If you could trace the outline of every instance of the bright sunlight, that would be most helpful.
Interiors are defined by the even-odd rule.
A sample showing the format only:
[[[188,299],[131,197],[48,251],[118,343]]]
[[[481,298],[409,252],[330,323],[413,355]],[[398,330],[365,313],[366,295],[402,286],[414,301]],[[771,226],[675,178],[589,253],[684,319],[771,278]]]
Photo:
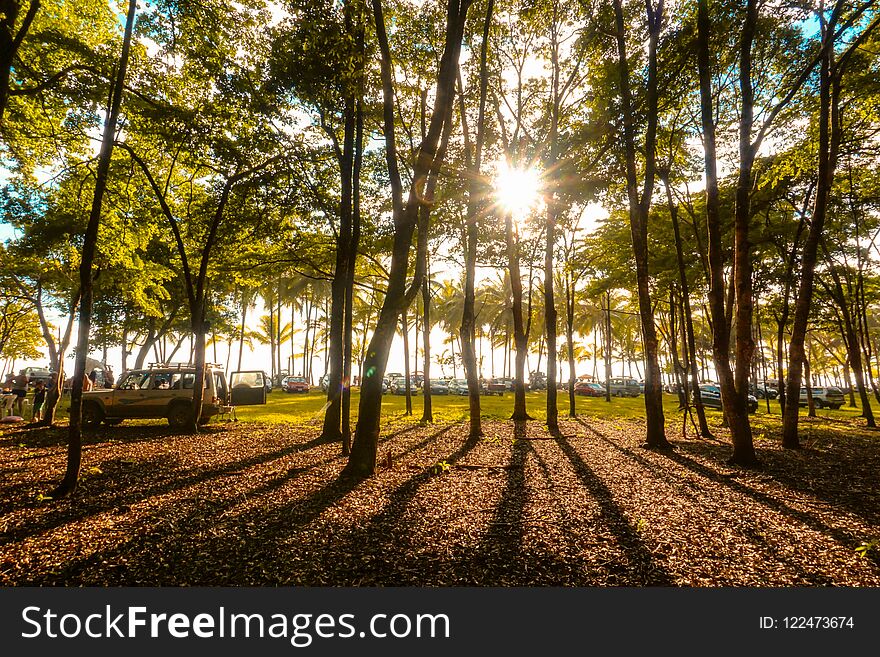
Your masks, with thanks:
[[[524,218],[541,203],[541,191],[540,174],[535,168],[522,169],[512,168],[504,161],[498,163],[495,184],[495,193],[498,204],[507,212],[511,213],[515,220],[520,220]]]

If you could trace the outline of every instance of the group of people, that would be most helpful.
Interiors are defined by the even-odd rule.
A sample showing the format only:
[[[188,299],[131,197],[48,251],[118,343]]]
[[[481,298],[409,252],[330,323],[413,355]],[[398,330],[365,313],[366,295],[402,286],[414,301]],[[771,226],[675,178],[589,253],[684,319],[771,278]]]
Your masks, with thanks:
[[[18,374],[10,373],[3,384],[2,399],[2,414],[4,418],[9,417],[23,418],[25,402],[28,390],[29,378],[23,371]],[[34,397],[32,403],[32,421],[36,422],[42,420],[42,411],[46,396],[46,385],[41,379],[34,384]]]
[[[24,370],[17,374],[9,373],[4,381],[0,401],[0,419],[11,418],[24,418],[26,398],[30,381]],[[32,422],[42,421],[42,412],[46,401],[47,387],[43,380],[37,380],[33,386],[34,394],[32,402]],[[99,374],[97,369],[93,369],[90,373],[83,378],[83,391],[89,391],[99,386],[98,378]],[[110,367],[105,367],[103,371],[103,380],[100,384],[107,388],[111,388],[116,380]]]

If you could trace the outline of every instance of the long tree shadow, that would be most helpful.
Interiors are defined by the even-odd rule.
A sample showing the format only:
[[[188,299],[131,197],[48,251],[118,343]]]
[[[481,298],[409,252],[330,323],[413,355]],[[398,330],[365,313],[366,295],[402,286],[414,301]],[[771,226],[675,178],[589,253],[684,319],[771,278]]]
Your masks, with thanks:
[[[795,509],[785,504],[773,496],[755,489],[730,477],[726,477],[703,464],[683,454],[670,454],[669,458],[679,464],[706,478],[719,483],[724,486],[753,500],[780,514],[796,521],[819,533],[826,535],[847,548],[853,549],[862,537],[848,531],[832,527],[808,512]]]
[[[625,577],[635,585],[650,585],[669,586],[674,585],[673,579],[663,565],[657,562],[647,548],[636,530],[631,526],[622,509],[615,501],[612,492],[602,480],[587,464],[578,452],[566,438],[562,437],[556,441],[559,447],[571,463],[576,474],[600,507],[602,518],[616,538],[624,554],[622,559],[617,565]]]
[[[118,442],[131,443],[147,442],[161,438],[177,437],[185,434],[166,425],[147,425],[103,426],[93,429],[83,430],[82,443],[84,447]],[[30,448],[66,447],[69,433],[67,427],[62,426],[48,427],[39,427],[31,425],[24,425],[19,429],[7,432],[2,438],[2,442],[8,439],[10,443]],[[219,426],[201,427],[200,434],[207,435],[222,433],[225,429]]]
[[[103,491],[98,496],[85,501],[78,497],[60,501],[49,513],[37,520],[29,518],[8,525],[0,535],[0,545],[22,540],[82,519],[108,511],[124,510],[144,500],[199,484],[206,481],[241,471],[321,446],[322,442],[315,438],[309,441],[235,461],[211,468],[193,468],[183,471],[176,469],[170,456],[165,454],[146,461],[130,461],[119,458],[101,462],[100,474],[83,474],[82,487]],[[21,503],[11,495],[6,501],[0,504],[0,516],[22,507]],[[141,483],[135,486],[128,484],[120,486],[119,479],[126,476],[137,476]],[[46,503],[35,500],[28,505],[33,507]],[[22,483],[17,489],[26,490]]]
[[[763,473],[788,488],[826,502],[843,511],[851,513],[873,524],[880,524],[880,498],[876,485],[877,472],[880,472],[880,445],[876,440],[853,436],[848,436],[831,444],[826,451],[805,448],[795,452],[770,450],[763,450],[761,457],[766,464]],[[717,458],[720,452],[712,445],[687,443],[682,446],[682,451],[693,455]],[[792,467],[793,459],[799,459],[796,467]]]
[[[113,564],[117,566],[108,576],[110,583],[137,584],[190,584],[245,583],[250,584],[315,583],[315,581],[297,581],[303,546],[294,538],[308,526],[360,484],[356,479],[339,479],[333,474],[316,490],[289,502],[279,501],[278,494],[288,481],[324,464],[319,463],[300,468],[293,468],[256,487],[220,500],[191,499],[192,509],[160,509],[145,522],[152,529],[117,544],[111,548],[71,562],[61,571],[38,583],[77,583],[102,581],[101,563]],[[247,504],[257,499],[266,503],[255,509]],[[449,429],[445,428],[428,438],[434,440]],[[193,572],[200,572],[199,580],[191,581]],[[330,461],[341,461],[341,457],[335,455]],[[322,568],[332,568],[334,564],[322,564]],[[180,565],[184,576],[176,574]],[[348,565],[340,562],[339,567],[346,569]]]
[[[393,491],[380,511],[370,518],[366,523],[335,538],[332,551],[345,556],[344,562],[332,564],[320,563],[320,569],[306,569],[302,575],[306,580],[339,585],[399,585],[396,573],[403,577],[417,571],[425,565],[419,560],[417,547],[413,543],[414,537],[411,529],[404,520],[408,508],[423,486],[454,466],[477,446],[477,441],[465,440],[455,451],[431,466],[425,468],[404,482]],[[434,441],[448,432],[454,425],[448,425],[421,442]]]
[[[275,563],[283,553],[276,551],[268,537],[276,535],[279,525],[307,524],[345,496],[356,486],[356,482],[334,479],[306,496],[277,508],[269,515],[241,514],[225,519],[230,510],[242,502],[241,495],[232,495],[221,501],[200,499],[176,500],[174,510],[164,506],[152,514],[145,522],[151,529],[130,536],[112,547],[66,563],[63,568],[34,579],[33,584],[67,585],[97,582],[106,585],[176,585],[241,581],[247,570]],[[247,491],[247,497],[270,496],[293,478],[301,475],[318,465],[291,469],[261,485]],[[223,544],[224,550],[200,550],[199,534],[214,535],[220,533],[224,538],[213,539]],[[177,576],[178,567],[185,573],[193,572],[192,562],[198,562],[197,570],[204,573],[205,581],[193,582]],[[231,525],[234,531],[221,532],[222,525]],[[180,506],[190,502],[191,510],[182,512]]]
[[[505,484],[487,531],[482,536],[479,544],[470,555],[464,557],[469,571],[483,573],[483,580],[474,583],[480,585],[530,585],[534,573],[546,572],[545,568],[535,568],[524,554],[525,512],[528,501],[528,492],[525,467],[529,455],[534,450],[526,439],[526,421],[514,421],[514,436],[509,466],[506,470]]]
[[[618,444],[594,427],[580,418],[576,420],[595,437],[615,451],[637,463],[658,479],[675,487],[678,495],[686,497],[695,508],[703,504],[699,494],[706,494],[706,490],[694,481],[680,477],[656,463],[649,461],[632,449]],[[745,538],[762,549],[779,563],[784,564],[798,574],[802,581],[815,585],[828,585],[834,582],[825,574],[809,571],[789,555],[770,543],[764,535],[751,525],[745,524],[739,528]],[[712,479],[716,481],[724,481],[722,474],[706,469],[715,474]],[[682,486],[689,490],[682,490]]]

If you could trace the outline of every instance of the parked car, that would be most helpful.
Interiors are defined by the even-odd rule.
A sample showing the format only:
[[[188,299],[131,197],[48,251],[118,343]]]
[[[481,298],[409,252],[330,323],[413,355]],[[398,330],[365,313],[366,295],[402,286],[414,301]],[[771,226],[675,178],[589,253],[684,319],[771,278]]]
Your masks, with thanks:
[[[722,402],[720,386],[713,384],[700,384],[699,388],[701,400],[704,407],[722,410]],[[758,404],[757,398],[753,394],[748,394],[748,410],[749,414],[757,412]]]
[[[449,390],[448,381],[444,379],[431,379],[429,384],[431,393],[433,395],[444,395],[449,394]]]
[[[835,410],[839,409],[845,402],[845,397],[842,391],[838,387],[814,387],[810,389],[813,399],[814,405],[819,408],[828,408]],[[802,387],[800,391],[799,402],[800,407],[808,405],[807,389]]]
[[[575,386],[575,395],[594,397],[603,397],[606,393],[605,387],[598,383],[594,382],[580,381]]]
[[[319,381],[319,385],[323,393],[327,393],[329,388],[329,374],[326,374],[321,377]]]
[[[129,370],[114,389],[97,389],[83,393],[82,410],[82,426],[92,427],[101,423],[116,424],[131,418],[166,418],[172,427],[182,428],[189,424],[192,416],[192,391],[195,380],[195,368],[188,366],[155,365],[145,369]],[[235,406],[266,404],[266,389],[263,371],[240,371],[231,373],[229,385],[220,367],[207,366],[202,412],[199,423],[204,424],[217,414],[228,412]]]
[[[392,379],[388,389],[389,394],[406,395],[406,378],[401,376],[401,377]],[[413,395],[418,394],[419,389],[410,378],[410,394]]]
[[[486,380],[481,387],[483,393],[489,395],[496,394],[503,397],[504,392],[508,390],[507,383],[505,379],[492,378]]]
[[[37,382],[42,381],[48,388],[54,375],[48,368],[36,367],[27,367],[20,372],[28,377],[28,387],[32,388]]]
[[[291,393],[308,393],[310,390],[310,385],[304,377],[288,376],[283,379],[281,388],[284,392]]]
[[[641,393],[641,388],[639,382],[635,379],[623,377],[619,377],[610,379],[610,392],[612,396],[623,397],[638,397]]]
[[[468,395],[468,387],[466,379],[451,379],[448,383],[448,390],[449,394],[462,395]]]
[[[777,389],[762,383],[758,383],[756,384],[750,384],[749,389],[750,393],[754,395],[758,399],[766,399],[764,398],[775,399],[779,396],[779,392]]]
[[[388,373],[384,376],[383,381],[383,392],[391,392],[394,385],[397,379],[403,379],[404,375],[401,373],[392,372],[394,373]]]

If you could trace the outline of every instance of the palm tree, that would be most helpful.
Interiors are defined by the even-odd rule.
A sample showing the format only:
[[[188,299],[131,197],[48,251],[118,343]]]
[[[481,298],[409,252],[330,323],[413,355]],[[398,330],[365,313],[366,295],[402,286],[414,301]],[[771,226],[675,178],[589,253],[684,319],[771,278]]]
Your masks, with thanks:
[[[497,273],[495,278],[481,286],[478,295],[483,305],[482,326],[488,326],[491,355],[491,375],[495,378],[494,351],[498,348],[502,348],[504,356],[503,374],[507,376],[510,349],[511,335],[513,328],[512,303],[512,291],[508,272],[505,269],[503,273]]]

